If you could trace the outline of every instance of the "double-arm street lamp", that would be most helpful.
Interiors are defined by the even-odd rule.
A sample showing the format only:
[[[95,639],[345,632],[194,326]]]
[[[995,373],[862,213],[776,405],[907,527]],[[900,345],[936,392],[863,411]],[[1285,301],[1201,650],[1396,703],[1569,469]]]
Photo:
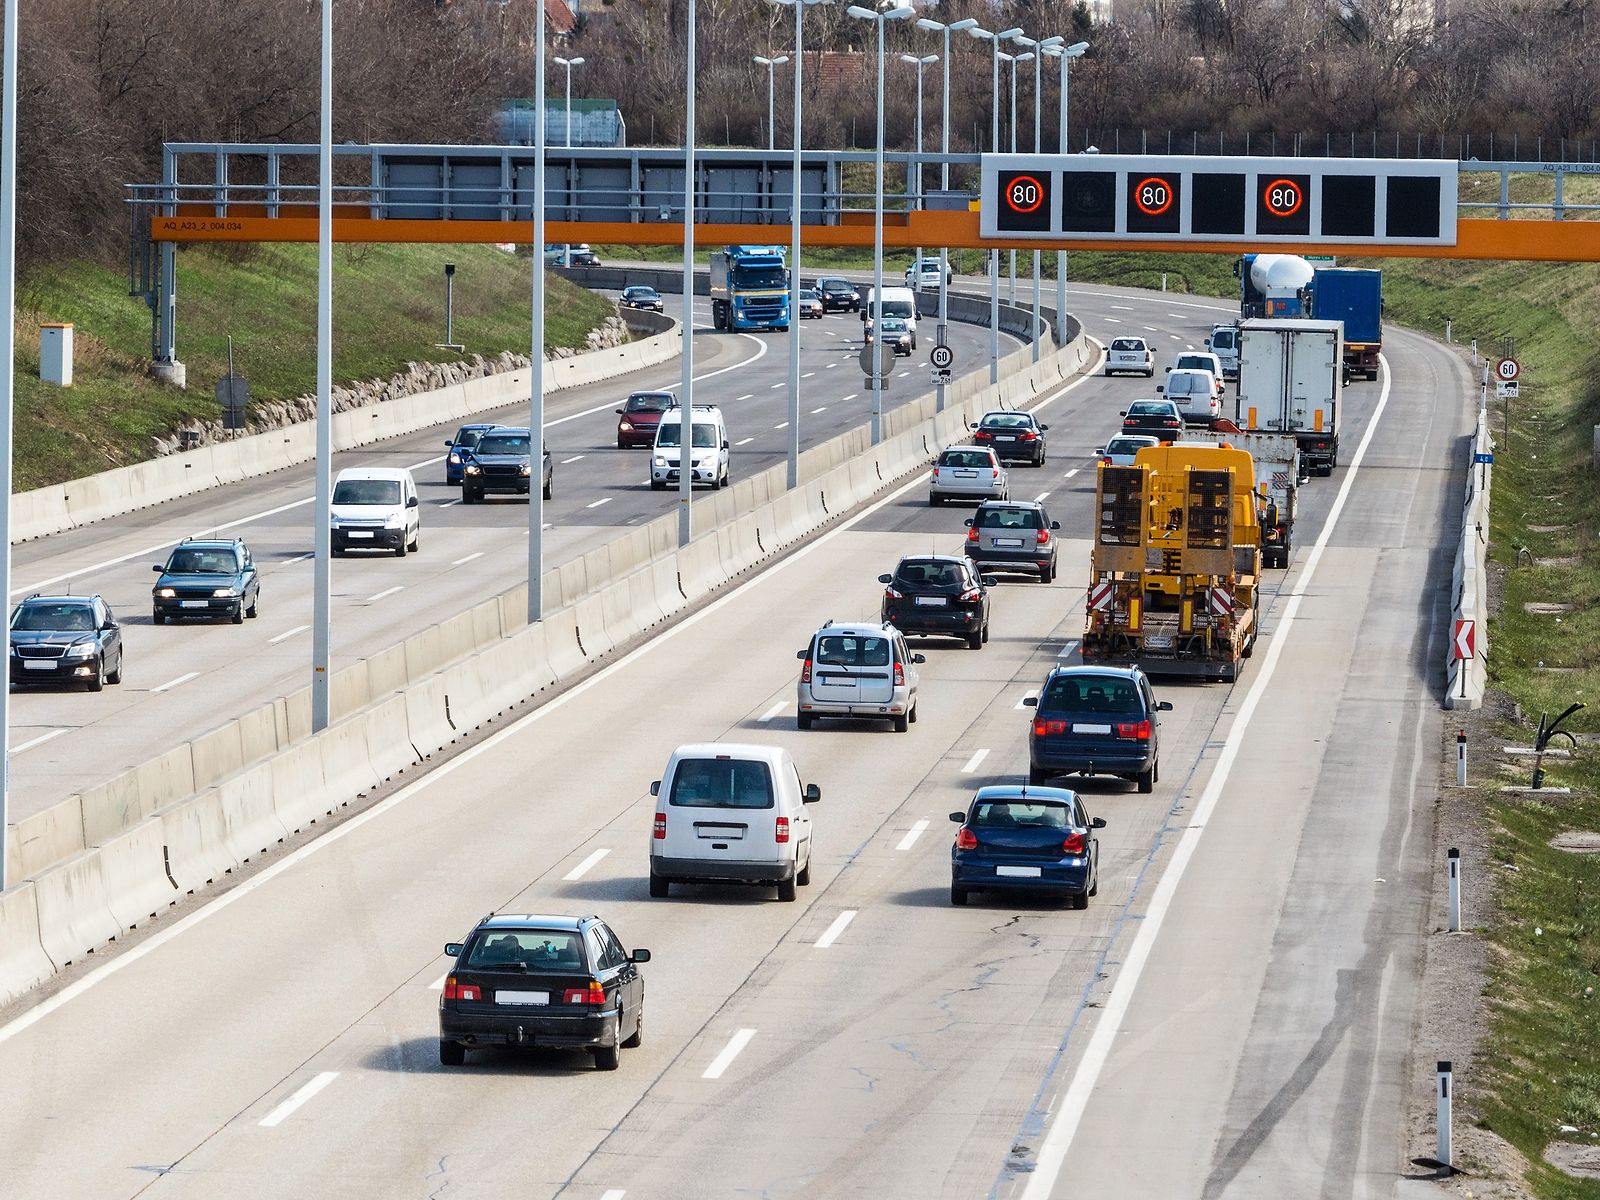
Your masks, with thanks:
[[[915,154],[920,155],[923,150],[923,77],[925,67],[940,60],[935,53],[920,57],[912,54],[900,54],[901,60],[917,67],[917,100],[915,134]],[[922,194],[923,178],[923,167],[919,160],[908,164],[907,190],[909,199],[914,205]],[[919,293],[922,289],[922,246],[916,247],[913,271],[913,287]]]
[[[1017,27],[996,33],[974,26],[969,31],[974,38],[990,41],[992,52],[991,152],[999,153],[999,65],[1002,54],[1001,43],[1022,36],[1023,30]],[[998,383],[999,334],[999,250],[990,250],[988,270],[990,278],[990,384]]]
[[[1069,65],[1071,60],[1082,56],[1089,48],[1089,42],[1081,41],[1068,46],[1057,46],[1046,51],[1060,58],[1061,72],[1059,96],[1058,131],[1059,153],[1068,154],[1068,131]],[[1061,322],[1065,317],[1066,308],[1067,252],[1063,250],[1057,252],[1057,339],[1059,343],[1061,333]]]
[[[1042,63],[1045,55],[1054,53],[1065,39],[1058,35],[1036,41],[1029,39],[1018,39],[1034,49],[1035,99],[1034,126],[1034,154],[1041,153]],[[1039,315],[1041,279],[1041,253],[1036,249],[1032,254],[1033,300],[1032,304],[1033,328],[1031,340],[1033,361],[1037,362],[1040,356]]]
[[[775,68],[789,61],[788,56],[767,57],[755,54],[752,61],[767,68],[769,79],[768,129],[769,137],[769,150],[775,149],[775,128],[774,119],[775,115],[774,100]]]

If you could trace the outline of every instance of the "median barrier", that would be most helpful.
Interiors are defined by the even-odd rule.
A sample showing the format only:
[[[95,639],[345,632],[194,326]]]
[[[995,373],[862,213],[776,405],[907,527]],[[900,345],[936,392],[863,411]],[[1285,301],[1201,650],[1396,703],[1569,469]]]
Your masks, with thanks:
[[[324,785],[321,795],[321,803],[329,812],[376,787],[380,778],[372,762],[369,750],[367,717],[363,713],[331,724],[314,740],[322,752]]]
[[[195,737],[188,744],[191,763],[193,786],[185,791],[161,797],[162,804],[196,789],[207,787],[241,769],[256,758],[245,758],[240,720],[235,719]],[[148,812],[152,812],[160,803],[149,806]],[[138,816],[143,817],[147,812],[140,812]]]
[[[678,572],[678,556],[674,553],[651,560],[648,568],[657,602],[664,615],[669,617],[686,607],[687,602],[680,584]]]
[[[657,597],[655,572],[651,566],[647,565],[629,574],[624,581],[628,589],[629,623],[638,630],[650,629],[663,622],[667,616],[660,604]]]
[[[160,819],[149,818],[94,847],[92,852],[98,857],[108,908],[121,930],[131,929],[158,915],[176,901],[180,895],[166,875],[166,850]]]
[[[321,817],[327,808],[322,801],[324,781],[321,751],[317,743],[308,740],[282,749],[270,758],[273,805],[279,822],[289,833],[297,833]],[[404,736],[403,730],[397,736]]]
[[[568,607],[557,611],[540,624],[545,633],[551,671],[555,679],[559,680],[571,676],[586,666],[588,660],[579,639],[579,629],[575,609]]]
[[[572,608],[579,640],[585,655],[591,661],[610,651],[614,644],[606,625],[604,609],[601,598],[603,591],[581,598]]]
[[[162,834],[167,853],[167,871],[179,889],[185,892],[195,892],[232,870],[237,864],[228,845],[226,821],[222,813],[221,802],[214,788],[195,794],[165,807],[157,815],[162,825]],[[281,798],[274,789],[274,803]]]
[[[17,822],[12,828],[7,848],[8,878],[26,878],[82,852],[85,846],[80,795],[73,795],[61,802]]]
[[[52,975],[56,969],[41,944],[35,886],[28,881],[0,893],[0,1006],[6,1005]]]
[[[383,782],[420,761],[409,737],[408,716],[404,694],[396,694],[377,702],[353,721],[359,721],[367,746],[367,758],[375,783]]]
[[[426,678],[414,679],[405,689],[405,725],[410,743],[424,759],[459,736],[462,727],[452,710],[448,679],[440,673]]]
[[[499,605],[493,600],[486,600],[474,605],[468,612],[474,647],[490,644],[503,636],[500,620]],[[373,695],[382,695],[382,692],[375,690]]]
[[[363,660],[362,664],[366,670],[368,691],[374,697],[385,697],[403,688],[409,680],[406,668],[405,648],[402,643],[384,649]]]
[[[245,770],[218,784],[214,790],[222,819],[224,840],[232,857],[239,863],[250,861],[265,850],[281,842],[288,834],[274,807],[271,763],[263,762]]]
[[[367,706],[373,699],[369,686],[369,675],[366,662],[362,660],[331,673],[329,684],[329,704],[331,720],[337,721]]]
[[[719,545],[713,532],[699,535],[678,553],[679,575],[682,589],[690,602],[695,602],[709,594],[724,576]]]
[[[123,931],[111,910],[98,854],[88,851],[32,877],[37,908],[40,944],[58,969],[81,959],[95,947],[113,939]]]

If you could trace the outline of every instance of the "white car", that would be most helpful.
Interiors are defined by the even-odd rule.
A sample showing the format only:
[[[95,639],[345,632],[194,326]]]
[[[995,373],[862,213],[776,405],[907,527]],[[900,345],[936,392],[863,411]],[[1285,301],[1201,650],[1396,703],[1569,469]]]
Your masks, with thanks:
[[[1203,370],[1213,375],[1216,394],[1221,396],[1225,390],[1223,362],[1216,353],[1187,351],[1177,355],[1172,366],[1167,370],[1188,369]]]
[[[924,656],[911,653],[900,630],[888,623],[835,623],[831,620],[815,633],[807,648],[797,652],[804,665],[797,686],[797,723],[799,730],[811,729],[816,719],[824,717],[888,720],[896,732],[905,733],[917,717],[918,665],[925,661]]]
[[[694,405],[692,412],[691,439],[691,484],[705,484],[715,489],[728,486],[729,480],[729,439],[723,415],[718,407]],[[650,483],[653,490],[662,490],[679,480],[680,449],[682,442],[683,409],[674,405],[663,413],[657,426],[652,450]]]
[[[1150,435],[1118,435],[1110,440],[1104,447],[1096,448],[1093,452],[1105,465],[1126,466],[1134,465],[1137,452],[1141,449],[1160,445],[1160,439]]]
[[[1221,405],[1215,385],[1215,377],[1208,371],[1189,369],[1173,369],[1167,375],[1165,385],[1156,390],[1167,398],[1176,403],[1185,424],[1209,427],[1221,416]]]
[[[924,257],[906,268],[904,275],[906,285],[920,289],[937,289],[940,285],[940,260],[936,257]],[[947,266],[944,273],[947,287],[953,277],[953,271]]]
[[[1113,339],[1108,348],[1105,374],[1134,373],[1153,378],[1154,370],[1154,355],[1146,340],[1140,337],[1119,337]]]
[[[414,481],[408,469],[395,467],[342,469],[336,478],[331,497],[331,549],[335,556],[352,549],[386,549],[401,557],[418,548],[420,533],[420,504]]]
[[[936,506],[949,499],[1009,499],[1009,476],[990,447],[956,446],[944,449],[932,465],[928,502],[930,506]]]

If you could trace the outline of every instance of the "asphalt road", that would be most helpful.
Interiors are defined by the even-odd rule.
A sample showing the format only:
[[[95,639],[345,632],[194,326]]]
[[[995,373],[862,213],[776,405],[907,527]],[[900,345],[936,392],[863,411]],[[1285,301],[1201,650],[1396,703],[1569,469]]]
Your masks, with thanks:
[[[1412,1045],[1439,723],[1432,649],[1442,634],[1451,528],[1471,395],[1460,362],[1420,338],[1391,331],[1387,383],[1351,388],[1341,470],[1308,486],[1291,570],[1270,573],[1264,637],[1238,685],[1168,684],[1158,788],[1085,782],[1089,810],[1104,817],[1100,893],[1086,912],[1005,898],[948,906],[948,813],[984,784],[1026,771],[1027,694],[1081,633],[1092,487],[1084,455],[1143,382],[1087,380],[1047,403],[1053,455],[1015,494],[1044,494],[1067,539],[1056,584],[1006,582],[995,597],[992,640],[980,653],[929,642],[917,724],[904,736],[865,724],[794,728],[794,651],[824,619],[875,614],[881,573],[902,553],[960,545],[961,510],[928,507],[916,482],[592,678],[208,904],[159,922],[156,932],[0,1026],[0,1194],[75,1197],[567,1197],[602,1200],[704,1196],[1406,1196],[1406,1100],[1436,1048]],[[579,1055],[485,1052],[449,1070],[434,1055],[441,949],[487,911],[601,912],[629,945],[649,947],[646,1043],[604,1075]],[[789,906],[763,892],[676,888],[670,901],[647,898],[650,786],[676,744],[722,738],[787,745],[807,782],[820,783],[814,882]],[[1096,333],[1111,319],[1198,342],[1211,307],[1097,291]]]

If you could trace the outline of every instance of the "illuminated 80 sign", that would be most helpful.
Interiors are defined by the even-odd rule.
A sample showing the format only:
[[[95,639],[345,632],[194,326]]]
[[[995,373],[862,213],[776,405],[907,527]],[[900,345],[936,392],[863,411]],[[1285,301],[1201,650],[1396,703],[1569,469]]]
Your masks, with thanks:
[[[1053,228],[1052,173],[1041,171],[1000,171],[998,182],[1001,201],[997,215],[999,228],[1008,231],[1029,232],[1047,231]]]
[[[1180,229],[1182,176],[1177,172],[1155,174],[1131,171],[1127,176],[1128,185],[1125,205],[1126,229],[1132,233],[1175,233]]]
[[[1310,232],[1310,207],[1307,201],[1310,179],[1310,175],[1269,173],[1258,176],[1256,226],[1258,235],[1304,235]]]

